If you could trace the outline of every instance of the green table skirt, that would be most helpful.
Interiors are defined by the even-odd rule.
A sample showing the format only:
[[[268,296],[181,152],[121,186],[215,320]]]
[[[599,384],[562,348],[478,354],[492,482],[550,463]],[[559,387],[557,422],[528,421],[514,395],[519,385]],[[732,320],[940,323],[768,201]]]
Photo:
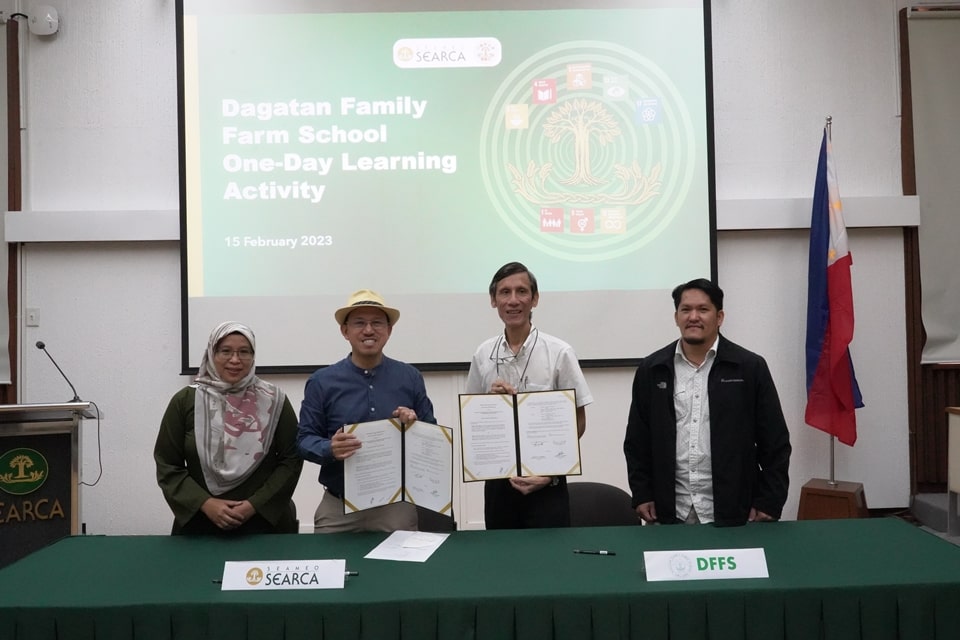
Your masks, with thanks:
[[[954,640],[960,637],[960,549],[897,519],[867,519],[749,524],[743,527],[673,526],[455,532],[425,564],[363,558],[386,534],[257,536],[234,540],[156,536],[76,537],[66,539],[0,570],[0,640],[109,639],[340,640],[355,639],[602,640],[879,639]],[[226,560],[286,560],[340,558],[361,575],[349,578],[344,589],[224,592],[217,583]],[[770,578],[671,582],[647,582],[643,565],[644,550],[726,549],[762,546],[766,554]],[[574,555],[574,548],[615,549],[616,556]]]

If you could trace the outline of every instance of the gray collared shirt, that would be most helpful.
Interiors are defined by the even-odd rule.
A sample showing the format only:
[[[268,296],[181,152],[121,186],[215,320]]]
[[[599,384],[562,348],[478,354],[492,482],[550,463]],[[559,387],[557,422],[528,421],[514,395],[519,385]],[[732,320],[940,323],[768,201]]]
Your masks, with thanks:
[[[675,354],[674,406],[676,415],[676,516],[682,522],[686,521],[694,510],[700,523],[710,523],[714,521],[709,399],[707,383],[709,374],[716,357],[719,337],[711,347],[701,365],[697,366],[687,360],[682,351],[681,341],[678,341]]]

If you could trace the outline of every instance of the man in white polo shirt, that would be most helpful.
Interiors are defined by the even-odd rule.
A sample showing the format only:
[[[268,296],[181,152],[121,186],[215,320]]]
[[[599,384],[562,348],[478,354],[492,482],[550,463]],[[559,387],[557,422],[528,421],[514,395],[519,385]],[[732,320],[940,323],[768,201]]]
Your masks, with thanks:
[[[466,385],[466,393],[512,393],[545,390],[574,389],[576,394],[578,432],[581,437],[586,429],[585,406],[593,400],[573,349],[564,341],[542,332],[532,324],[532,310],[539,302],[538,284],[534,275],[520,262],[511,262],[499,268],[489,286],[491,306],[496,309],[504,326],[503,332],[482,343],[473,355]],[[508,529],[570,526],[569,500],[565,477],[525,476],[499,480],[490,480],[485,483],[485,525],[487,529]]]

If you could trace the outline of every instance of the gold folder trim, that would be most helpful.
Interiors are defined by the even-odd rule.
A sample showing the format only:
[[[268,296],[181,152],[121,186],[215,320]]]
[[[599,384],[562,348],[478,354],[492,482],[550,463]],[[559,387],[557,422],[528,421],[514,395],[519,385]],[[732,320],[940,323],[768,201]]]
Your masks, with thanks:
[[[563,475],[578,475],[583,472],[581,472],[581,463],[577,462]]]
[[[435,425],[439,427],[441,432],[451,445],[453,444],[453,431],[448,427],[441,425]]]

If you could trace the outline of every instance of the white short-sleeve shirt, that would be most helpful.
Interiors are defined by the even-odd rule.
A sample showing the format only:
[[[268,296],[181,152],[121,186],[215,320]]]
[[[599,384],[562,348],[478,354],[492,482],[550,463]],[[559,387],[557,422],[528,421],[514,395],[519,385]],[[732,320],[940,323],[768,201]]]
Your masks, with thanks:
[[[501,379],[515,386],[520,391],[536,391],[566,389],[574,389],[578,408],[592,403],[593,399],[573,348],[565,342],[533,327],[519,353],[514,355],[507,342],[505,335],[501,334],[485,341],[478,347],[472,358],[466,386],[466,394],[488,393],[494,380]]]

